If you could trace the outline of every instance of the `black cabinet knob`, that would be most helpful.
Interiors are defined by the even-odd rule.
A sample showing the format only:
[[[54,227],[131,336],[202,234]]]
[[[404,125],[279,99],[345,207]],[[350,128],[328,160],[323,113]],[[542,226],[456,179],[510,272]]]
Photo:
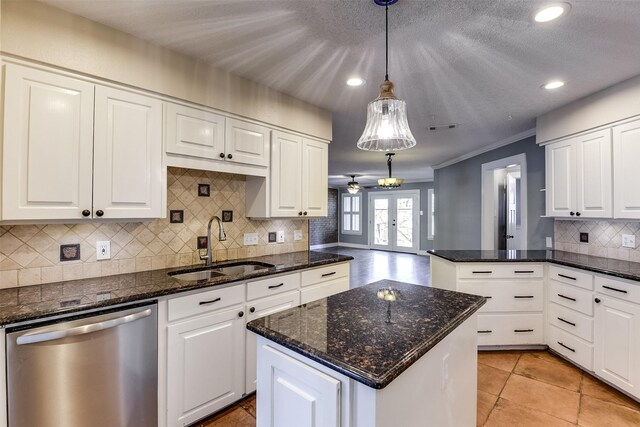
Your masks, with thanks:
[[[303,215],[306,216],[307,215],[307,211],[304,211]]]
[[[91,214],[90,210],[86,209],[82,211],[82,215],[85,217],[91,216],[89,215]]]
[[[233,158],[232,154],[228,154],[227,157],[228,159],[232,159]]]
[[[252,313],[256,312],[255,311],[255,307],[251,307],[249,311]]]
[[[219,156],[220,158],[224,158],[225,156],[225,154],[224,153],[220,153]]]
[[[244,312],[242,311],[241,310],[238,314],[238,317],[242,317],[244,316]]]
[[[581,216],[581,213],[580,212],[576,212],[576,216]]]
[[[98,210],[95,212],[96,216],[101,217],[105,214],[104,213],[103,210]]]
[[[575,212],[571,211],[570,214],[570,216],[574,216],[575,214]]]
[[[602,301],[598,298],[595,298],[595,303],[599,303]]]
[[[302,216],[302,212],[301,211],[297,214],[300,216]]]

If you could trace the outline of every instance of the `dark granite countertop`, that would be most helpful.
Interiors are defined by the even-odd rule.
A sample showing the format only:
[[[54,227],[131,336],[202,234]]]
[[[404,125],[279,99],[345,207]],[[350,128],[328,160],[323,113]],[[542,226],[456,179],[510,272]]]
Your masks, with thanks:
[[[203,288],[227,285],[233,282],[244,281],[282,273],[353,260],[351,256],[309,251],[305,251],[238,260],[234,262],[258,262],[274,264],[274,267],[244,275],[224,276],[202,281],[188,281],[173,279],[168,272],[199,270],[203,266],[196,266],[157,270],[45,284],[32,286],[0,289],[0,325],[35,320],[46,317],[138,301]],[[216,265],[233,265],[234,261],[226,261]]]
[[[486,301],[483,297],[394,281],[382,280],[249,322],[247,328],[252,331],[370,387],[380,389],[386,386],[481,307]],[[391,324],[386,323],[387,302],[377,297],[377,291],[389,287],[400,290],[398,299],[391,303]]]
[[[429,250],[428,253],[453,262],[547,262],[613,276],[640,282],[640,263],[562,251],[551,250],[508,251],[458,250]]]

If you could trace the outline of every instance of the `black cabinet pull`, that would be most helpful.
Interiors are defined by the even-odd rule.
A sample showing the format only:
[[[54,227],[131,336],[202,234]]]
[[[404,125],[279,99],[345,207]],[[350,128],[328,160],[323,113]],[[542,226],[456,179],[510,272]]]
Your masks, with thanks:
[[[514,332],[517,333],[521,333],[532,332],[535,330],[533,329],[515,329]]]
[[[94,213],[96,213],[96,216],[101,217],[104,215],[104,211],[102,210],[98,210]]]
[[[225,155],[224,153],[220,153],[219,156],[219,157],[224,159]]]
[[[558,276],[564,278],[572,280],[577,280],[577,278],[561,274],[558,274]]]
[[[595,303],[599,303],[602,301],[598,298],[595,298]]]
[[[516,274],[531,274],[535,272],[532,270],[517,270],[513,272]]]
[[[285,284],[283,283],[279,283],[281,284],[268,286],[268,289],[273,289],[281,287]]]
[[[567,346],[561,342],[557,341],[558,344],[566,349],[570,350],[570,351],[575,353],[575,349],[573,349]]]
[[[575,214],[575,212],[571,211],[570,214],[570,216],[574,216]]]
[[[248,310],[252,313],[254,313],[256,309],[254,308],[256,307],[252,307]]]
[[[301,211],[297,214],[300,216],[302,216],[302,211]]]
[[[228,159],[232,159],[233,158],[232,154],[228,154],[227,157]]]
[[[491,271],[472,271],[473,274],[490,274],[493,272]]]
[[[492,330],[479,330],[478,333],[482,334],[487,333],[492,333]]]
[[[326,273],[321,275],[321,277],[326,277],[331,276],[336,274],[335,270],[334,272]]]
[[[572,301],[576,302],[577,300],[574,298],[568,297],[564,295],[560,294],[557,294],[559,297]]]
[[[486,296],[483,298],[488,299],[492,299],[492,296]]]
[[[535,297],[533,296],[527,295],[523,296],[517,295],[513,297],[516,299],[532,299]]]
[[[576,216],[579,216],[577,217],[581,216],[581,213],[580,212],[576,212]]]
[[[560,321],[575,327],[576,325],[575,323],[571,322],[559,317],[557,317],[558,321],[559,319]]]
[[[307,211],[304,211],[303,214],[305,217],[307,215]]]
[[[629,293],[625,290],[621,290],[621,289],[614,288],[604,285],[602,285],[603,288],[614,291],[622,293]]]
[[[90,210],[86,209],[82,211],[82,215],[85,217],[91,216],[89,215],[91,214]]]
[[[204,305],[211,304],[217,302],[221,300],[221,297],[219,297],[213,300],[203,301],[199,302],[199,305]]]
[[[242,317],[244,316],[244,312],[242,311],[241,310],[238,314],[238,317]]]

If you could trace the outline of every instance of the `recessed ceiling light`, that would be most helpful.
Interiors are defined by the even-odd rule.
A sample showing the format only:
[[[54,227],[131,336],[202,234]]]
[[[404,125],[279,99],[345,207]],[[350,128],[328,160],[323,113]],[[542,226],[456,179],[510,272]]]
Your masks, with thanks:
[[[357,77],[352,77],[354,78],[349,78],[347,81],[347,85],[352,86],[359,86],[364,84],[365,80],[361,78]]]
[[[557,89],[565,85],[564,81],[556,80],[555,81],[551,81],[541,86],[543,89],[548,90],[552,90]]]
[[[564,14],[570,9],[570,5],[567,3],[556,3],[547,5],[537,11],[534,17],[534,21],[541,23],[548,22],[554,20],[558,18]]]

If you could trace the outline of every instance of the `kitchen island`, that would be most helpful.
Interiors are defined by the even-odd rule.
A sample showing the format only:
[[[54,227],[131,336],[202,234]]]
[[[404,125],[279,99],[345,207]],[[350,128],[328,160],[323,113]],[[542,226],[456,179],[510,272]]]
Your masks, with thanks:
[[[476,311],[486,302],[482,297],[387,280],[383,280],[252,321],[246,327],[258,335],[258,357],[257,426],[303,426],[307,425],[356,427],[413,426],[475,426],[477,363]]]

